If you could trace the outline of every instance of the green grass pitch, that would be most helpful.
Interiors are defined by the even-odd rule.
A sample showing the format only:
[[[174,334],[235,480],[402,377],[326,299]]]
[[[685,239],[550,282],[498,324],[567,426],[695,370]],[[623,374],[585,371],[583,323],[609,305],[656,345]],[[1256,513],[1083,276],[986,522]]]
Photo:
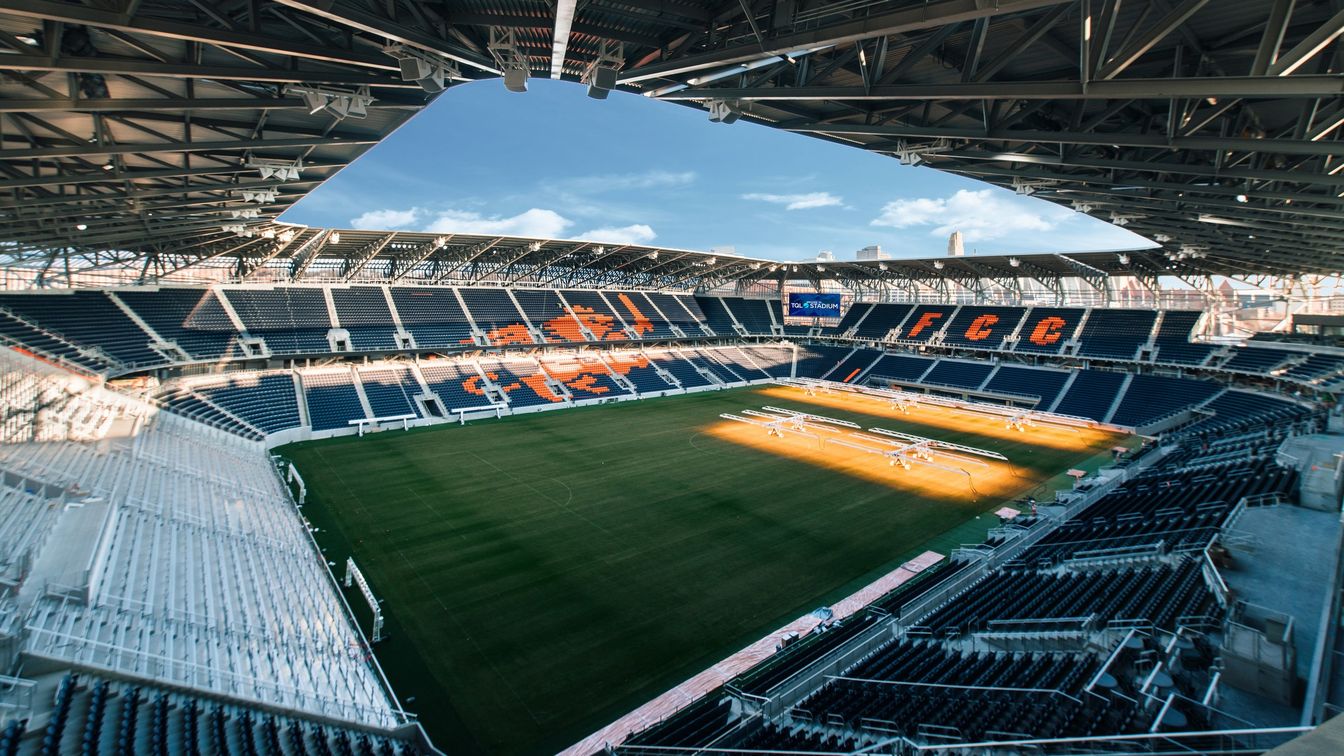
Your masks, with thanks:
[[[317,528],[316,539],[339,570],[352,554],[383,601],[390,637],[375,649],[394,687],[440,747],[454,753],[531,754],[557,751],[802,613],[843,597],[928,547],[946,553],[960,543],[979,541],[1001,501],[947,503],[712,438],[699,431],[725,413],[773,403],[874,424],[874,418],[793,403],[741,389],[534,414],[470,424],[301,443],[280,450],[303,474],[310,492],[304,513]],[[1023,491],[1041,493],[1067,467],[1096,467],[1106,456],[1097,449],[1054,450],[1017,442],[918,427],[911,432],[1001,451],[1023,470]],[[883,418],[882,426],[900,430],[901,422]],[[360,615],[362,601],[354,593],[350,603]]]

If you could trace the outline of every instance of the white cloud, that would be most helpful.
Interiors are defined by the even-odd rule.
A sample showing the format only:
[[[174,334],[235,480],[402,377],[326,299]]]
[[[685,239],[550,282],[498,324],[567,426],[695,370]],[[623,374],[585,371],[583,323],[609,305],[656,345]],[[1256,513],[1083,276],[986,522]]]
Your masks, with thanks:
[[[514,216],[484,216],[474,211],[446,210],[438,212],[433,220],[424,230],[433,233],[492,234],[496,235],[547,238],[564,238],[565,230],[574,222],[550,209],[532,208]]]
[[[1042,232],[1054,230],[1068,215],[1068,210],[1048,207],[1041,211],[1030,206],[1030,202],[998,196],[992,189],[973,191],[963,189],[946,198],[923,198],[895,200],[886,204],[878,217],[871,221],[871,225],[898,228],[931,226],[930,235],[946,235],[957,230],[962,231],[967,242],[989,240],[1031,231]]]
[[[833,195],[828,192],[810,192],[812,193],[788,194],[750,193],[742,195],[742,199],[785,205],[785,210],[798,210],[843,205],[843,198]]]
[[[632,224],[621,227],[608,227],[596,228],[579,235],[577,238],[599,242],[644,245],[656,239],[656,232],[648,224]]]
[[[557,182],[560,188],[570,191],[583,194],[613,191],[625,191],[685,186],[695,182],[697,175],[694,171],[686,171],[674,172],[657,170],[636,173],[608,174],[573,177]]]
[[[419,207],[404,210],[386,209],[367,211],[350,221],[352,227],[356,229],[385,230],[400,229],[411,225],[418,221],[423,214]]]

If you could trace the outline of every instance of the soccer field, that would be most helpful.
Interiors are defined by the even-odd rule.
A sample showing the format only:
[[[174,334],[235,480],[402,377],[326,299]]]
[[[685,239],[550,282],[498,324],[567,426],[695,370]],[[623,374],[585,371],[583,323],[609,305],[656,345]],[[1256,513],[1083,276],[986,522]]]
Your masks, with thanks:
[[[318,530],[316,537],[339,572],[352,554],[384,603],[389,638],[375,649],[394,687],[440,747],[452,753],[553,753],[793,618],[846,595],[928,547],[945,554],[961,542],[976,542],[997,520],[986,513],[1027,492],[1043,497],[1068,467],[1096,468],[1121,437],[1089,431],[1058,440],[1003,430],[1003,423],[920,409],[904,416],[879,402],[808,396],[792,388],[762,387],[548,412],[468,424],[302,443],[279,449],[301,472],[310,491],[304,513]],[[761,428],[721,421],[718,414],[765,405],[790,408],[998,451],[1010,460],[977,477],[973,494],[964,480],[941,471],[891,467],[875,456],[816,451],[803,439],[769,439]]]

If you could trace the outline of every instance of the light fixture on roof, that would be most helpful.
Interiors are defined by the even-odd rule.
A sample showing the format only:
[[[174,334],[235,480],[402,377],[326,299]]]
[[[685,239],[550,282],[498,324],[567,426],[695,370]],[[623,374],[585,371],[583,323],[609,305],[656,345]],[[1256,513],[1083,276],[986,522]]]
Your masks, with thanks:
[[[231,217],[248,219],[260,217],[260,210],[256,208],[248,208],[244,209],[235,209],[230,211]]]
[[[231,233],[241,237],[250,237],[254,235],[253,231],[243,224],[239,223],[237,224],[226,224],[221,226],[221,230],[227,233]]]
[[[82,231],[87,230],[88,227],[86,223],[81,222],[75,225],[76,230]]]
[[[1234,199],[1239,203],[1247,203],[1249,199],[1246,194],[1237,194]]]
[[[1009,257],[1008,261],[1011,267],[1016,268],[1020,267],[1021,263],[1021,260],[1015,257]]]
[[[1168,235],[1164,234],[1154,234],[1154,240],[1161,243],[1172,241],[1172,237]]]
[[[243,190],[241,193],[242,199],[246,202],[252,202],[262,204],[273,203],[276,199],[279,193],[274,189],[267,189],[265,190]]]
[[[246,167],[258,169],[262,180],[276,178],[283,181],[298,180],[303,166],[301,157],[292,161],[273,159],[251,158],[245,163]]]
[[[886,263],[879,263],[878,266],[879,270],[883,271],[887,271],[888,267]]]
[[[517,44],[514,30],[510,28],[490,27],[487,48],[503,72],[503,78],[506,89],[512,92],[522,93],[527,91],[527,80],[530,76],[530,63]]]
[[[1120,253],[1118,256],[1119,263],[1126,266],[1130,264],[1130,257],[1124,253]]]
[[[339,244],[341,239],[340,232],[332,232],[329,237],[329,242],[333,244]]]
[[[896,149],[892,151],[902,165],[915,166],[924,165],[927,156],[948,151],[952,148],[951,142],[946,139],[940,138],[929,142],[916,143],[903,140],[898,141]]]
[[[606,99],[612,89],[616,86],[618,73],[624,62],[624,52],[623,43],[612,43],[603,39],[598,57],[587,66],[581,78],[582,83],[588,86],[587,97],[602,100]]]
[[[933,264],[935,269],[940,270],[945,269],[945,263],[940,260],[935,260]]]
[[[348,117],[365,118],[368,113],[368,108],[375,100],[368,86],[362,86],[354,91],[304,85],[288,85],[283,90],[286,95],[300,95],[311,116],[324,111],[340,120]]]
[[[741,117],[742,112],[736,103],[728,100],[718,99],[708,101],[709,117],[709,121],[718,123],[731,124],[737,121]]]
[[[297,235],[295,231],[291,229],[280,232],[278,237],[281,242],[287,244],[291,242]]]
[[[445,82],[463,78],[455,63],[444,58],[432,55],[422,50],[405,45],[396,44],[383,48],[383,52],[396,59],[399,64],[400,74],[403,81],[417,83],[426,93],[439,93],[445,88]]]
[[[115,167],[113,163],[109,160],[101,166],[102,170],[107,171],[112,171]]]

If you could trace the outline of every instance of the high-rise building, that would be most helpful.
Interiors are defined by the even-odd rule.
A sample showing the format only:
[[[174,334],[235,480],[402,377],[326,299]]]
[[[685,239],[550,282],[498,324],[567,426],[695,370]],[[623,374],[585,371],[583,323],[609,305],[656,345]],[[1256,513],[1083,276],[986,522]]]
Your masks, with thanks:
[[[873,260],[879,260],[890,259],[890,255],[883,252],[879,245],[870,245],[861,249],[856,252],[856,259],[860,261]]]
[[[964,256],[965,252],[964,250],[963,235],[961,231],[953,231],[949,238],[947,248],[947,255],[957,257]]]
[[[816,259],[817,262],[830,262],[835,260],[833,252],[829,250],[822,250],[817,254]]]

